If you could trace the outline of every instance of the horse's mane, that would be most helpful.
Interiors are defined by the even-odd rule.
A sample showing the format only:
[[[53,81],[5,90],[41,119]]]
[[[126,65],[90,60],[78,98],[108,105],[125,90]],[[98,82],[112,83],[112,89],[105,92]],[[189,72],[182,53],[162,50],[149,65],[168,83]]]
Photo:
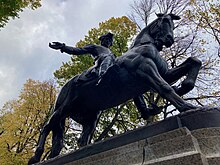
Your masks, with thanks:
[[[160,21],[158,21],[162,18],[157,18],[157,19],[150,23],[146,28],[150,34],[151,33],[154,31],[155,31],[156,28],[157,30],[160,25]]]
[[[141,31],[136,37],[133,43],[130,48],[132,48],[139,45],[146,43],[152,43],[154,42],[154,38],[150,35],[152,33],[160,26],[159,21],[160,18],[158,18],[152,22],[143,29]]]

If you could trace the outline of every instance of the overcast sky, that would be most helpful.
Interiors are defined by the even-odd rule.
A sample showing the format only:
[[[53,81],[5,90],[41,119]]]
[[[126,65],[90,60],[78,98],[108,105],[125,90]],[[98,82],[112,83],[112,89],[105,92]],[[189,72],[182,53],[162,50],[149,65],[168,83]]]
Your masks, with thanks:
[[[70,57],[57,51],[48,48],[48,42],[57,41],[64,42],[69,45],[74,45],[87,34],[88,30],[94,27],[97,27],[99,22],[107,20],[112,17],[118,17],[129,14],[130,9],[129,5],[134,1],[132,0],[56,0],[42,0],[42,7],[36,10],[26,10],[20,14],[20,19],[11,20],[6,26],[6,27],[0,30],[0,109],[6,101],[17,98],[18,95],[24,83],[30,78],[36,80],[47,80],[53,77],[53,72],[59,68],[62,64],[62,62],[68,61]]]

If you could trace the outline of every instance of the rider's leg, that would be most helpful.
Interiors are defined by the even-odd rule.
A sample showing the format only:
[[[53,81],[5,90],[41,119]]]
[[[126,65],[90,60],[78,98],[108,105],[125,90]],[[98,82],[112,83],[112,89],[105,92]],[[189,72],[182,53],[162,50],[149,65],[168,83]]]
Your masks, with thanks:
[[[174,83],[181,78],[181,77],[186,76],[185,80],[182,83],[180,88],[176,88],[175,92],[176,91],[179,96],[183,95],[187,93],[194,88],[196,79],[197,79],[198,74],[202,64],[201,61],[194,57],[191,57],[189,58],[181,64],[175,68],[168,70],[164,77],[165,81],[166,81],[170,84]]]
[[[105,59],[104,58],[100,65],[99,70],[99,77],[103,76],[109,67],[113,65],[115,59],[111,56],[113,55],[108,55],[110,56],[106,56]]]
[[[106,57],[105,58],[101,63],[99,67],[99,71],[98,75],[99,79],[97,85],[101,84],[102,80],[102,78],[105,74],[109,67],[113,66],[115,59],[116,58],[112,55],[110,55]]]
[[[143,95],[133,98],[134,103],[136,107],[140,113],[142,118],[146,120],[151,116],[150,113],[147,108],[146,104],[144,100]]]

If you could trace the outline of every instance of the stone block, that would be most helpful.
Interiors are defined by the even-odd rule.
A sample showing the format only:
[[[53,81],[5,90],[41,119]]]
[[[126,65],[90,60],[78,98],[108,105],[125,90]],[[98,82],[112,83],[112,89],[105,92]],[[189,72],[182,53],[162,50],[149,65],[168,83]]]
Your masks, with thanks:
[[[142,165],[143,159],[143,150],[133,150],[133,151],[122,154],[110,156],[111,157],[107,156],[105,158],[101,159],[98,158],[98,159],[91,162],[87,162],[86,164],[80,162],[79,165],[110,165],[138,165]],[[67,165],[71,165],[73,164],[69,164]],[[75,165],[74,163],[73,165]]]
[[[207,158],[209,165],[220,165],[220,156],[219,155],[217,156],[209,157]]]
[[[165,157],[145,162],[144,165],[209,165],[206,159],[202,154],[194,152],[187,152],[189,153],[184,153],[180,154],[172,155]]]
[[[220,156],[220,128],[202,128],[204,129],[200,129],[192,131],[192,135],[196,138],[200,147],[202,153],[208,157],[212,157],[218,155],[216,156]]]
[[[203,128],[220,127],[220,108],[216,107],[208,107],[204,106],[197,109],[187,111],[178,115],[179,116],[181,125],[187,127],[190,131]]]
[[[220,108],[207,108],[203,107],[195,110],[191,110],[152,124],[132,131],[129,131],[123,134],[80,148],[80,149],[65,155],[61,155],[52,159],[39,163],[42,165],[220,165]]]
[[[220,127],[209,127],[211,128],[206,128],[198,129],[191,131],[193,136],[196,138],[199,138],[213,136],[220,136]]]
[[[191,134],[191,133],[186,127],[182,127],[182,128],[177,129],[164,133],[154,136],[147,138],[147,143],[151,145],[152,144],[168,140],[176,138],[181,136],[185,136]]]
[[[123,146],[107,151],[97,154],[87,157],[83,159],[80,159],[70,163],[65,164],[67,165],[104,165],[102,164],[109,165],[133,165],[133,164],[137,165],[141,165],[143,161],[143,148],[145,144],[145,140],[141,140],[143,141],[140,141]]]
[[[186,128],[181,128],[176,130],[161,134],[161,138],[160,135],[159,135],[147,139],[147,143],[149,141],[148,145],[146,146],[145,147],[145,161],[147,161],[164,157],[172,155],[174,155],[182,153],[195,152],[199,152],[200,150],[199,146],[197,141]]]

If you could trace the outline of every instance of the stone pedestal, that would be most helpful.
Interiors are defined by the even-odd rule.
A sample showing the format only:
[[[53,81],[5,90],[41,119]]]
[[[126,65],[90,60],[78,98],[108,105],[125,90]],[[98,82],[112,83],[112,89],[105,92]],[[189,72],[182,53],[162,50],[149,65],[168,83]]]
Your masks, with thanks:
[[[40,163],[43,165],[59,165],[63,164],[68,165],[220,165],[220,110],[217,108],[202,108],[190,111],[171,117],[159,122],[153,123],[152,125],[140,128],[94,144],[89,145],[66,155],[62,155],[50,160]]]

